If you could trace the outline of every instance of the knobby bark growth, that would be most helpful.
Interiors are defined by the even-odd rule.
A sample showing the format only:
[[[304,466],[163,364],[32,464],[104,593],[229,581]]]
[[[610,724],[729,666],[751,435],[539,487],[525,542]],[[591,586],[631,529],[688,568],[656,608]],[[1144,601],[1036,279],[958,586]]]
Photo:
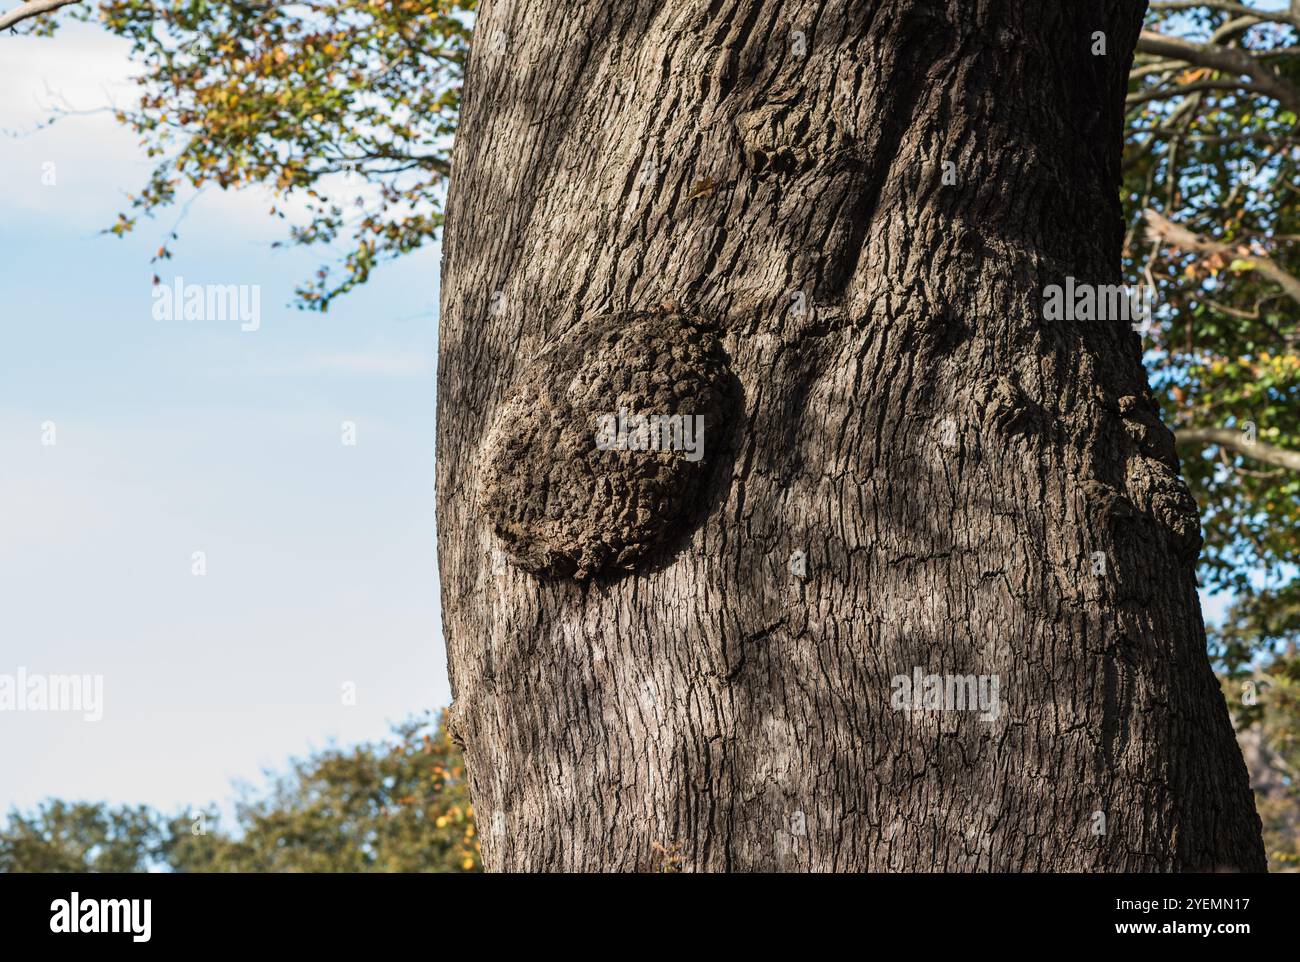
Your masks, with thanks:
[[[458,736],[463,739],[487,868],[501,870],[1261,870],[1265,861],[1245,770],[1208,659],[1193,570],[1200,525],[1141,369],[1141,342],[1125,323],[1044,320],[1044,289],[1055,283],[1119,283],[1121,125],[1126,76],[1146,5],[1138,0],[712,0],[485,0],[469,67],[445,233],[438,391],[438,513],[443,606]],[[672,463],[682,452],[593,449],[597,418],[638,402],[664,414],[705,414],[703,471]],[[973,675],[997,684],[995,711],[900,710],[898,678],[920,675]]]

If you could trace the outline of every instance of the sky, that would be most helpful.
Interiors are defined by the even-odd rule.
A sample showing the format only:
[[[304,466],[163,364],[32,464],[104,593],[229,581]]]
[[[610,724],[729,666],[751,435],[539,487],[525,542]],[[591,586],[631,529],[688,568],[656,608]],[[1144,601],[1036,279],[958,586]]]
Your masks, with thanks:
[[[151,804],[171,811],[229,799],[235,780],[252,781],[317,747],[383,738],[393,722],[450,701],[440,629],[434,518],[434,426],[438,249],[423,251],[385,268],[323,315],[290,308],[293,288],[332,256],[328,251],[272,250],[286,225],[267,216],[269,197],[259,192],[200,194],[187,211],[171,262],[148,262],[176,222],[176,209],[141,224],[126,240],[100,234],[146,177],[150,164],[132,134],[103,113],[74,116],[33,132],[55,103],[87,111],[133,98],[127,45],[90,26],[73,25],[53,39],[1,37],[0,41],[0,278],[0,674],[89,674],[103,677],[103,718],[93,723],[72,712],[0,711],[0,813],[50,797]],[[164,282],[259,286],[260,328],[244,332],[238,320],[155,320],[152,276],[156,269]],[[353,422],[355,444],[344,444],[344,421]]]
[[[269,197],[259,192],[200,194],[188,208],[172,258],[157,271],[165,282],[258,286],[259,329],[245,332],[238,320],[156,320],[149,258],[174,226],[176,210],[142,223],[124,240],[100,234],[146,177],[150,165],[133,136],[106,113],[87,113],[35,131],[54,105],[88,111],[133,98],[127,45],[91,26],[72,25],[52,40],[0,37],[0,217],[0,673],[102,675],[102,719],[93,722],[74,712],[0,711],[0,813],[51,797],[152,805],[168,811],[227,808],[235,781],[260,783],[262,773],[317,748],[385,737],[392,723],[450,701],[440,627],[434,520],[434,422],[439,249],[433,247],[386,267],[323,315],[291,309],[293,291],[330,253],[271,249],[285,225],[268,217]],[[1226,598],[1210,599],[1206,616],[1220,617]],[[344,444],[344,421],[355,425],[355,444]]]

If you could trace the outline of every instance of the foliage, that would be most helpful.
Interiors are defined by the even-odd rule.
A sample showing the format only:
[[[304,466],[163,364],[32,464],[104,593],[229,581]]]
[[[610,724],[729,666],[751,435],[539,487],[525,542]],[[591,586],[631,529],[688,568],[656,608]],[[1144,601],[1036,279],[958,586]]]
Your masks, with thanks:
[[[1222,677],[1226,697],[1236,707],[1243,750],[1250,770],[1272,870],[1300,871],[1300,645],[1300,606],[1270,594],[1250,596],[1236,605],[1220,634],[1222,657],[1227,667]],[[1270,653],[1269,660],[1261,663],[1257,653],[1260,648]]]
[[[158,824],[154,813],[143,807],[110,808],[101,804],[75,803],[52,800],[40,805],[34,812],[27,814],[12,812],[0,836],[0,872],[77,872],[138,872],[146,870],[154,858],[159,842]]]
[[[130,41],[140,95],[138,105],[115,110],[117,119],[137,133],[155,168],[109,231],[121,236],[177,200],[180,187],[237,189],[261,184],[273,193],[270,215],[285,219],[292,200],[305,202],[305,222],[290,224],[288,244],[329,245],[343,237],[351,248],[339,263],[326,265],[297,289],[299,307],[327,310],[334,298],[367,281],[378,263],[414,251],[435,237],[443,222],[442,199],[460,101],[460,80],[470,38],[469,18],[478,0],[308,0],[286,5],[249,0],[102,0],[97,8],[67,7],[70,18],[98,17],[109,31]],[[55,18],[30,21],[29,32],[52,32]],[[154,260],[170,258],[174,230],[159,249]]]
[[[114,809],[102,804],[47,802],[30,814],[12,812],[0,833],[0,870],[37,872],[169,870],[179,872],[457,872],[481,870],[478,840],[460,753],[441,720],[425,717],[399,725],[390,744],[362,744],[348,750],[331,748],[295,762],[260,795],[246,788],[237,804],[234,831],[224,832],[215,813],[180,813],[168,816],[144,807]]]

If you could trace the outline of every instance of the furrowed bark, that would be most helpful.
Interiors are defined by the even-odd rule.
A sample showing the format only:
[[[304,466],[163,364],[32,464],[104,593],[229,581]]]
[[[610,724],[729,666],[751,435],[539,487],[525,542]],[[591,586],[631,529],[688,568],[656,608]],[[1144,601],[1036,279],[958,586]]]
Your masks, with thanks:
[[[1117,191],[1125,81],[1145,7],[1142,2],[672,0],[485,2],[479,16],[454,161],[444,250],[438,416],[439,560],[456,729],[463,739],[487,868],[495,870],[1263,870],[1264,856],[1245,769],[1208,661],[1194,575],[1200,524],[1145,380],[1138,337],[1123,323],[1044,321],[1044,289],[1065,279],[1116,284],[1123,227]],[[643,452],[593,453],[594,420],[629,397],[705,414],[704,468],[686,471]],[[897,710],[895,680],[914,673],[996,678],[997,712]]]

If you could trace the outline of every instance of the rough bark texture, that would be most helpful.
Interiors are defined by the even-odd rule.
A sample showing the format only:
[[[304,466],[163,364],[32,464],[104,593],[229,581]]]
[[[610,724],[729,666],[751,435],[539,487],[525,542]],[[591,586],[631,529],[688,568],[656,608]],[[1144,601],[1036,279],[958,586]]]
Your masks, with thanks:
[[[1200,524],[1145,381],[1138,338],[1123,323],[1044,321],[1044,289],[1065,279],[1117,284],[1122,225],[1117,190],[1125,77],[1145,6],[1138,0],[529,0],[485,0],[467,80],[445,236],[439,381],[438,500],[444,619],[453,688],[487,867],[498,870],[1263,870],[1264,856],[1245,769],[1207,659],[1194,575]],[[617,411],[622,396],[706,415],[704,470],[683,463],[681,452],[590,454],[591,416]],[[896,710],[893,680],[914,672],[997,677],[999,712]],[[654,371],[686,371],[678,395]],[[692,354],[689,336],[718,341]]]

